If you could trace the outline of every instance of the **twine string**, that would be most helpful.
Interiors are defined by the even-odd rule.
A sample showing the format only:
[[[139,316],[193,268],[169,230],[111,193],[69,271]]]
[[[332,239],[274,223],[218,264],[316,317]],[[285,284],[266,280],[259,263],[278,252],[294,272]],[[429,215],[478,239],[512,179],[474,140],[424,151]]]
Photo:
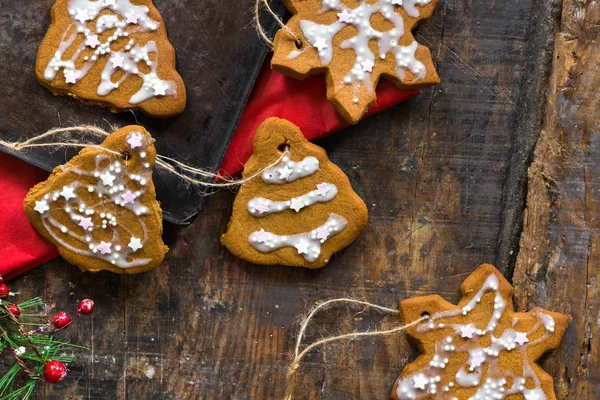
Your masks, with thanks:
[[[314,307],[302,322],[299,330],[294,353],[294,358],[288,368],[287,376],[288,382],[284,397],[284,400],[291,400],[295,389],[295,377],[303,358],[312,350],[328,343],[349,339],[354,339],[364,337],[385,336],[400,332],[412,327],[430,318],[426,315],[408,324],[398,326],[388,330],[359,332],[355,332],[324,338],[310,344],[300,351],[301,344],[305,336],[308,325],[314,317],[319,311],[336,303],[347,303],[353,305],[358,305],[378,310],[386,313],[399,314],[399,310],[386,307],[359,300],[347,298],[338,298],[329,300]]]
[[[288,35],[294,39],[298,47],[301,48],[302,46],[302,40],[288,27],[286,25],[272,9],[267,0],[256,0],[255,3],[254,15],[254,19],[255,27],[260,37],[267,43],[270,48],[273,48],[274,43],[273,40],[268,37],[267,34],[260,21],[261,5],[262,5],[277,23],[280,28],[285,31]]]
[[[236,179],[208,171],[185,164],[173,158],[158,154],[156,161],[157,166],[193,185],[214,188],[226,188],[242,185],[252,180],[261,175],[264,171],[277,165],[290,152],[284,151],[277,160],[244,179]],[[71,133],[75,132],[80,133],[91,133],[101,137],[106,137],[111,134],[98,127],[87,125],[64,128],[55,128],[39,135],[20,142],[11,142],[0,140],[0,145],[5,147],[15,152],[19,152],[29,148],[50,147],[75,148],[93,148],[116,156],[121,157],[121,153],[93,143],[85,143],[66,141],[54,141],[39,143],[44,139],[58,135]]]

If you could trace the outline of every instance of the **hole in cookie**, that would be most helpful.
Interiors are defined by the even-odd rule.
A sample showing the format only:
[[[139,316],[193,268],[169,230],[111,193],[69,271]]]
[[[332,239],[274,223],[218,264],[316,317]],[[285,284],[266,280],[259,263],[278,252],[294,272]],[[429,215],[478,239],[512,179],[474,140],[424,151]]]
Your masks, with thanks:
[[[304,49],[304,45],[302,41],[300,39],[296,39],[294,42],[295,46],[296,46],[297,50],[302,50]]]
[[[430,317],[430,313],[428,312],[424,312],[422,313],[421,313],[420,317],[423,318],[428,317],[426,318]]]
[[[289,146],[288,145],[284,143],[285,144],[282,144],[278,146],[278,150],[283,153],[283,152],[287,152],[289,150]]]
[[[121,153],[121,157],[126,161],[127,161],[131,159],[131,154],[127,151],[125,151]]]

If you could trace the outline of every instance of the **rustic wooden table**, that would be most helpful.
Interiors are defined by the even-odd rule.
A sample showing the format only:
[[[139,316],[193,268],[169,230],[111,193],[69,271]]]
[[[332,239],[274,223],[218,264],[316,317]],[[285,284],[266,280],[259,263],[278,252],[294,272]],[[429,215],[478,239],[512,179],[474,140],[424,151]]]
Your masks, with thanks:
[[[559,349],[544,357],[542,365],[554,378],[558,399],[597,399],[600,395],[599,296],[600,218],[600,131],[598,112],[600,101],[600,3],[589,0],[499,1],[485,0],[441,0],[433,18],[418,29],[417,38],[432,49],[443,84],[422,92],[418,98],[364,121],[321,142],[338,165],[347,172],[357,192],[368,202],[370,223],[360,238],[321,271],[250,265],[232,257],[218,242],[228,220],[234,193],[222,192],[211,197],[195,222],[185,229],[167,228],[166,238],[172,249],[164,265],[153,272],[137,276],[83,273],[59,259],[33,271],[11,283],[24,296],[41,295],[65,309],[77,298],[90,295],[97,303],[97,313],[67,334],[74,342],[90,346],[92,351],[79,353],[68,379],[55,387],[43,386],[38,398],[145,399],[281,399],[286,385],[286,370],[300,314],[317,301],[346,295],[391,307],[407,297],[435,293],[457,302],[460,282],[482,262],[495,263],[516,286],[516,304],[522,311],[537,305],[569,314],[574,318]],[[401,335],[333,344],[312,353],[301,367],[297,399],[386,399],[402,367],[416,357],[417,351]],[[310,331],[309,340],[341,332],[391,327],[398,323],[397,318],[341,307],[324,312]]]

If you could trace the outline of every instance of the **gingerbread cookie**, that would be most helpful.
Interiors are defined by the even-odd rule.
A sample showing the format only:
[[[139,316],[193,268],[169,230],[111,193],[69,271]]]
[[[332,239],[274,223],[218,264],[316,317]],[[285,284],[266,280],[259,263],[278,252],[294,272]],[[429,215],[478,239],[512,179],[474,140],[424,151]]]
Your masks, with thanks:
[[[353,190],[347,176],[329,160],[323,149],[307,141],[300,130],[291,122],[276,118],[269,118],[259,128],[254,139],[254,153],[245,166],[243,177],[249,178],[277,161],[277,163],[263,171],[260,177],[256,177],[242,186],[235,200],[232,216],[227,231],[220,240],[233,254],[252,263],[265,265],[276,264],[320,268],[326,265],[332,255],[354,241],[366,225],[368,213],[365,204]]]
[[[33,225],[44,237],[56,245],[64,259],[85,271],[93,272],[107,270],[117,273],[133,274],[150,270],[161,264],[168,249],[162,241],[162,211],[157,201],[152,178],[152,170],[156,157],[153,139],[146,130],[139,126],[128,126],[113,133],[98,147],[87,147],[66,164],[56,168],[48,179],[31,189],[24,201],[25,212]]]
[[[186,91],[182,79],[175,69],[175,52],[167,37],[166,28],[161,16],[150,0],[57,0],[51,11],[51,25],[40,47],[37,58],[36,75],[41,84],[57,95],[69,95],[86,103],[107,107],[115,113],[132,109],[139,110],[153,117],[168,118],[180,114],[185,109]]]
[[[286,25],[298,39],[285,30],[279,30],[275,37],[272,64],[273,69],[297,79],[302,79],[318,73],[326,73],[327,96],[342,116],[351,123],[357,123],[376,99],[375,89],[381,76],[391,81],[399,88],[418,88],[440,83],[429,50],[416,42],[411,31],[421,21],[430,17],[438,0],[282,0],[293,15]]]
[[[462,300],[456,305],[449,303],[437,295],[407,299],[400,303],[401,314],[406,323],[417,320],[423,315],[429,315],[430,319],[407,330],[407,334],[416,341],[423,354],[415,361],[406,366],[393,388],[392,399],[420,399],[477,400],[497,399],[554,400],[553,379],[535,362],[548,350],[557,348],[570,321],[570,317],[539,308],[523,313],[516,313],[512,302],[513,288],[497,269],[484,263],[461,284]]]

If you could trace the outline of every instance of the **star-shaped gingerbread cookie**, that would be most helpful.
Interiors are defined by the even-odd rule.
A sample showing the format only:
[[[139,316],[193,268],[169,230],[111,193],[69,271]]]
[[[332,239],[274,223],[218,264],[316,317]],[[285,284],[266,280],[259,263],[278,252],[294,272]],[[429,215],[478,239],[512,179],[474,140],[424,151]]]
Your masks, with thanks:
[[[287,8],[294,14],[287,24],[289,31],[282,29],[275,35],[272,68],[296,79],[302,79],[325,71],[328,97],[343,117],[351,123],[357,123],[376,99],[375,89],[381,76],[387,79],[400,88],[418,88],[438,83],[439,79],[435,70],[429,49],[417,43],[411,32],[419,22],[430,17],[438,0],[379,0],[373,1],[359,0],[282,0]]]
[[[536,362],[545,352],[558,346],[570,320],[568,316],[539,308],[523,313],[516,313],[512,302],[513,288],[497,269],[490,265],[484,264],[468,277],[461,286],[462,298],[457,306],[436,295],[407,299],[400,303],[401,313],[406,323],[417,320],[423,315],[429,315],[429,319],[407,330],[409,337],[415,340],[423,354],[405,367],[395,384],[392,393],[394,399],[421,399],[476,400],[499,399],[556,400],[552,379]]]

